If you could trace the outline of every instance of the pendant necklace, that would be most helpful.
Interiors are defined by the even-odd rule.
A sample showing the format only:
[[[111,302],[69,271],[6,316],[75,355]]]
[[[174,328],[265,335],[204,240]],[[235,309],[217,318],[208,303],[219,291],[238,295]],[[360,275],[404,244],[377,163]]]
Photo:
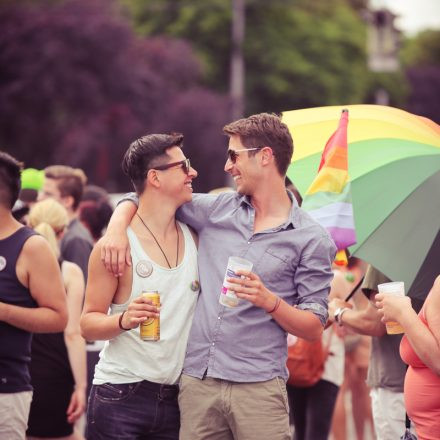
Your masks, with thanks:
[[[136,211],[136,214],[139,218],[142,223],[149,232],[153,238],[157,245],[161,251],[170,269],[172,268],[166,255],[159,243],[158,241],[152,232],[148,227],[139,214]],[[178,264],[179,250],[179,234],[178,229],[177,222],[175,219],[175,225],[177,236],[176,260],[176,266],[175,264],[176,268]]]

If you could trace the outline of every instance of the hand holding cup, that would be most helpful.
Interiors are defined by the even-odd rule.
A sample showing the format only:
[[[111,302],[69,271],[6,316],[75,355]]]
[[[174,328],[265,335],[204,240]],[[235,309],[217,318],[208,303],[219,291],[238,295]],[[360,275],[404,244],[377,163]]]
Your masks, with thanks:
[[[376,305],[382,316],[382,320],[385,324],[386,328],[388,334],[397,334],[404,333],[404,329],[400,323],[402,315],[408,308],[411,309],[411,303],[410,298],[405,296],[404,287],[404,282],[391,282],[378,285],[379,294],[375,296]]]

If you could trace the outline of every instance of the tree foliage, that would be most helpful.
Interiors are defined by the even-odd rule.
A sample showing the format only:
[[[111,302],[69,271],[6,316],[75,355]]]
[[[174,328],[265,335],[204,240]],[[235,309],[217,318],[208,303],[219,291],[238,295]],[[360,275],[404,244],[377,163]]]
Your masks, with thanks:
[[[131,141],[144,134],[166,129],[170,131],[181,130],[190,141],[187,155],[197,155],[199,161],[211,162],[224,153],[218,147],[224,143],[220,128],[227,120],[227,99],[200,87],[200,66],[190,46],[183,41],[167,38],[142,39],[136,36],[115,2],[108,0],[70,0],[45,2],[3,2],[0,7],[0,148],[9,151],[30,166],[41,168],[50,163],[64,163],[84,168],[92,182],[105,186],[110,190],[125,189],[127,180],[120,172],[120,159]],[[223,184],[224,177],[221,168],[199,178],[198,190],[206,190]],[[197,138],[197,123],[202,124],[203,139]],[[177,107],[186,112],[186,119],[177,113]],[[206,123],[207,115],[212,117],[211,123]]]
[[[366,68],[365,39],[365,26],[356,10],[361,8],[364,3],[345,0],[316,0],[312,2],[305,0],[246,0],[246,33],[244,51],[246,70],[246,91],[247,113],[262,111],[279,111],[296,108],[326,105],[347,102],[362,102],[367,91],[368,73]],[[144,35],[156,35],[164,33],[189,40],[202,60],[205,83],[221,91],[227,91],[229,80],[229,64],[231,21],[231,5],[229,1],[219,0],[201,0],[197,1],[181,0],[124,0],[134,17],[137,30]]]
[[[440,30],[428,30],[418,34],[411,38],[407,38],[404,42],[401,55],[402,62],[405,67],[408,80],[411,86],[411,91],[408,97],[408,102],[407,107],[409,111],[429,118],[440,123]]]
[[[404,66],[408,67],[440,65],[440,30],[427,30],[405,40],[401,52],[401,59]]]

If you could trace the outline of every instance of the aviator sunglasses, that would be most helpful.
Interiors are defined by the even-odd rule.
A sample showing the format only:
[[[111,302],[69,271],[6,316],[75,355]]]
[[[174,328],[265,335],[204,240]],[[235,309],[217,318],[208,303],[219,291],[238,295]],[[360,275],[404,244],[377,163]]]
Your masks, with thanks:
[[[234,150],[228,149],[227,152],[227,156],[230,161],[234,164],[235,164],[237,159],[239,156],[238,152],[249,151],[253,151],[262,149],[264,147],[257,147],[253,148],[249,148]]]
[[[174,167],[178,165],[181,165],[184,172],[188,175],[190,171],[190,167],[191,167],[189,158],[184,159],[184,160],[167,164],[154,167],[153,169],[158,170],[166,170],[170,168]]]

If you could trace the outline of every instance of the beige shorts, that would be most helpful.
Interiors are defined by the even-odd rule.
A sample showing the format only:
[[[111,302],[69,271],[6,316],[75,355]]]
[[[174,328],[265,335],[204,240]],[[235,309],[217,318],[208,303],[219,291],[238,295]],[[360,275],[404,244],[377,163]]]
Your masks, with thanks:
[[[28,419],[32,397],[32,391],[23,391],[25,392],[11,393],[0,393],[0,439],[17,440],[24,440],[27,427]]]
[[[289,410],[287,393],[284,380],[280,378],[275,378],[269,381],[253,383],[237,383],[208,377],[202,380],[190,376],[182,375],[180,386],[179,401],[181,416],[180,440],[203,440],[208,438],[212,440],[290,440],[292,437],[289,424]]]

